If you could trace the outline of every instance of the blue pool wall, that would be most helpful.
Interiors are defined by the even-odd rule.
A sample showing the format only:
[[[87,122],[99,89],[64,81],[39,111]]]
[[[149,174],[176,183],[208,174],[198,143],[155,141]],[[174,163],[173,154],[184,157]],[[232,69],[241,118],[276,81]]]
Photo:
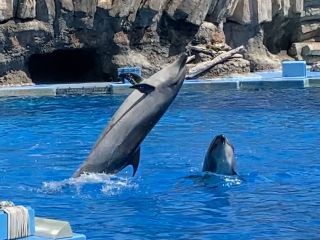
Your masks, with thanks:
[[[233,89],[242,90],[254,89],[277,88],[293,88],[316,87],[320,87],[320,72],[316,72],[306,71],[306,77],[289,77],[291,76],[283,77],[282,75],[282,71],[269,71],[265,72],[257,72],[244,75],[233,76],[213,79],[192,79],[184,81],[184,88],[190,84],[210,84],[214,89],[221,90]],[[96,83],[59,84],[41,85],[14,87],[6,87],[0,88],[0,97],[6,97],[15,96],[19,97],[28,96],[32,96],[36,97],[47,96],[76,95],[108,94],[129,94],[132,90],[129,83],[120,83],[98,82]]]

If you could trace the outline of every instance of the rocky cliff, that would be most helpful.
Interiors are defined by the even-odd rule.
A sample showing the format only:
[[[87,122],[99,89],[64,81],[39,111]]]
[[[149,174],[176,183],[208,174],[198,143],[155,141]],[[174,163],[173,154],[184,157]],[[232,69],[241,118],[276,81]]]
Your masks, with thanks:
[[[22,82],[28,75],[36,83],[42,82],[77,81],[108,81],[114,79],[116,74],[116,68],[120,66],[142,66],[143,76],[148,76],[185,49],[188,44],[208,44],[213,46],[218,43],[225,43],[233,48],[243,44],[247,50],[245,58],[250,61],[251,70],[279,67],[279,58],[275,55],[288,50],[293,57],[302,58],[301,51],[307,45],[303,43],[319,41],[320,2],[315,0],[131,0],[0,0],[0,78],[4,85],[7,78],[11,79],[10,75],[17,73]]]

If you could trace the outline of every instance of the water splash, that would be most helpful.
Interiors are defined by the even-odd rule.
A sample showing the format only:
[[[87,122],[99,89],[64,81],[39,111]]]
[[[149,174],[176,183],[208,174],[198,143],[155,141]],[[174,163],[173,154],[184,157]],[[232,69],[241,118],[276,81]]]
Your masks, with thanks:
[[[219,188],[223,187],[229,188],[233,186],[240,185],[244,180],[240,177],[236,175],[230,176],[222,175],[211,173],[201,173],[197,174],[191,175],[185,178],[190,179],[192,179],[195,185],[213,188]]]
[[[40,192],[51,193],[56,193],[75,190],[78,194],[83,196],[86,195],[88,196],[93,194],[114,195],[120,194],[123,190],[137,189],[138,185],[132,178],[109,175],[102,173],[90,173],[86,174],[83,174],[79,177],[66,179],[61,181],[57,181],[43,182]]]

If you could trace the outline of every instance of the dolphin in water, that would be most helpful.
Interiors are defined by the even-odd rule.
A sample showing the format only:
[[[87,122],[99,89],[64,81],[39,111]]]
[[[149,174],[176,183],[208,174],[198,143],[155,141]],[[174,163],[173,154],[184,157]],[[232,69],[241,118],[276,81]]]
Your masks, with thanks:
[[[207,151],[203,165],[203,171],[208,172],[212,172],[217,174],[228,175],[237,175],[236,171],[235,170],[235,166],[236,164],[234,154],[234,147],[224,135],[219,135],[214,138],[209,147]]]
[[[114,174],[120,171],[129,165],[133,165],[133,177],[135,174],[139,165],[140,155],[140,144],[166,111],[177,95],[183,83],[186,73],[186,66],[187,54],[184,53],[174,62],[156,73],[149,78],[142,81],[130,87],[135,89],[126,99],[113,116],[109,123],[100,136],[94,146],[93,149],[86,160],[74,174],[73,177],[77,177],[86,172],[90,172]]]

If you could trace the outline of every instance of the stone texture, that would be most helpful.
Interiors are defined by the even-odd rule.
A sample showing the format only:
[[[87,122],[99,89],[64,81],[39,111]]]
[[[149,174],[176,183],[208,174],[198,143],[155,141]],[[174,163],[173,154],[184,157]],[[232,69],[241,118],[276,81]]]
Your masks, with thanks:
[[[316,62],[312,65],[311,70],[311,71],[316,72],[320,72],[320,62]]]
[[[315,20],[311,21],[308,21],[302,22],[298,31],[296,40],[300,42],[301,41],[305,41],[309,39],[318,38],[319,38],[320,34],[320,25],[319,21]]]
[[[229,19],[230,19],[242,25],[250,24],[251,22],[251,17],[252,13],[250,12],[251,6],[250,2],[246,0],[240,0],[236,7],[235,11]]]
[[[305,8],[304,14],[302,18],[301,17],[301,21],[305,21],[316,20],[320,19],[320,7],[318,8]]]
[[[303,60],[303,56],[301,55],[302,49],[303,47],[307,46],[308,42],[303,42],[301,43],[293,43],[292,45],[288,51],[289,56],[290,56],[296,59],[297,60]]]
[[[219,23],[223,21],[226,18],[233,15],[236,8],[239,0],[213,0],[210,7],[209,6],[208,16],[208,20],[215,23]]]
[[[281,13],[283,16],[287,16],[289,15],[289,11],[291,6],[290,0],[281,0],[281,10],[280,8]]]
[[[253,21],[254,21],[260,24],[264,22],[268,22],[272,21],[272,0],[254,0],[252,1],[253,9]]]
[[[211,0],[172,0],[174,1],[169,1],[168,4],[165,9],[169,16],[176,20],[185,20],[191,23],[196,25],[200,25],[205,18],[211,5]]]
[[[231,20],[243,25],[252,24],[259,24],[268,21],[272,21],[272,0],[250,0],[252,1],[244,0],[239,0],[239,1],[233,13],[229,18]]]
[[[1,0],[0,3],[0,22],[6,21],[12,18],[13,18],[13,14],[14,10],[13,5],[13,1],[11,0]]]
[[[247,50],[247,54],[245,54],[245,58],[249,60],[250,62],[250,67],[251,71],[256,71],[274,69],[279,69],[281,65],[281,61],[277,56],[273,55],[267,51],[267,48],[263,45],[261,39],[262,36],[260,36],[259,35],[254,38],[249,39],[249,40],[246,46],[248,51]]]
[[[61,8],[62,9],[66,11],[74,12],[72,11],[74,11],[74,7],[73,0],[58,0],[60,2]],[[56,1],[58,1],[56,0],[54,0]]]
[[[291,0],[291,5],[292,13],[297,14],[303,14],[304,10],[304,2],[300,0]]]
[[[320,2],[317,0],[304,0],[304,5],[306,8],[311,7],[320,7]]]
[[[36,9],[36,18],[41,21],[48,22],[52,24],[54,20],[56,15],[55,10],[55,4],[54,0],[37,0]]]
[[[19,70],[17,71],[12,71],[8,72],[8,74],[2,77],[0,77],[0,86],[4,87],[13,86],[26,86],[33,85],[32,81],[27,75],[24,71]]]
[[[320,42],[308,42],[310,43],[306,43],[306,45],[302,47],[301,51],[301,55],[304,56],[320,56]]]
[[[226,76],[232,74],[240,74],[249,73],[250,71],[250,63],[249,61],[242,58],[233,58],[223,63],[219,64],[216,65],[203,75],[200,77],[205,78],[213,78],[222,76]]]
[[[193,44],[207,44],[224,43],[225,41],[225,36],[222,28],[221,30],[220,27],[212,23],[204,21],[200,26],[198,31],[193,40]]]
[[[126,54],[126,55],[121,54],[117,55],[114,56],[112,61],[115,65],[124,66],[133,66],[131,67],[139,66],[141,67],[143,71],[148,72],[151,68],[152,70],[152,64],[148,59],[147,57],[140,53],[138,53],[134,51],[128,51]]]
[[[18,4],[17,13],[17,17],[21,19],[32,19],[36,17],[36,0],[19,0]]]

